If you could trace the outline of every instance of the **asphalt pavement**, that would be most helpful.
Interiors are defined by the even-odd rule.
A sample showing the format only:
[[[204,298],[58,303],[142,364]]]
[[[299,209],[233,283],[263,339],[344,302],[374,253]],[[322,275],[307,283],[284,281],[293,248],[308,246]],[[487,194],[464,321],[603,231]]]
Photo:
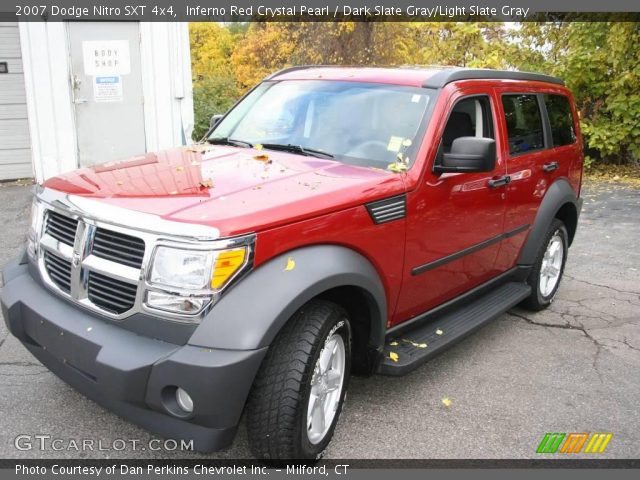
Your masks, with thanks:
[[[584,189],[585,204],[574,244],[570,250],[565,276],[555,302],[548,310],[534,314],[517,308],[407,376],[396,378],[378,376],[352,379],[345,408],[326,456],[334,458],[535,458],[537,446],[546,432],[611,432],[613,436],[602,458],[640,458],[640,245],[640,190],[620,185],[590,183]],[[0,321],[0,458],[250,458],[243,423],[231,448],[211,455],[146,448],[156,437],[104,409],[73,390],[36,361],[20,343],[7,333],[4,323]],[[0,184],[0,266],[19,252],[27,228],[30,199],[28,186]],[[18,450],[14,444],[18,435],[44,435],[60,439],[61,450],[40,450],[35,440],[30,450]],[[75,451],[72,441],[93,440],[108,450]],[[140,449],[131,448],[133,439]]]

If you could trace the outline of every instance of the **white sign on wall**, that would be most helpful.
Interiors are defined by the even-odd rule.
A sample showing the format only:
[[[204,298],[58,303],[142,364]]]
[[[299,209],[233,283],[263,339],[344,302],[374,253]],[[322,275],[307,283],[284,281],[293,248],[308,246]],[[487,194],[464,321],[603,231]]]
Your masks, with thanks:
[[[109,76],[98,76],[94,77],[93,87],[94,95],[94,101],[99,103],[110,102],[122,102],[123,96],[122,80],[120,75],[113,75]]]
[[[82,44],[84,69],[84,73],[89,76],[112,75],[125,75],[131,72],[129,42],[126,40],[110,40],[108,41],[83,41]]]

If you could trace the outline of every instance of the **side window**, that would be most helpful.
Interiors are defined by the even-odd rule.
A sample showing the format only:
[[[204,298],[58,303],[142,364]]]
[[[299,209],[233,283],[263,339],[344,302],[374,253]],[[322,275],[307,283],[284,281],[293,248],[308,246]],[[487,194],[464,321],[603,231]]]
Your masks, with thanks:
[[[569,103],[568,98],[562,95],[551,95],[544,95],[544,100],[551,128],[553,146],[555,147],[572,144],[576,141],[573,115]]]
[[[481,137],[494,138],[492,115],[488,97],[480,96],[476,96],[463,99],[456,103],[451,112],[443,133],[442,140],[442,151],[446,153],[450,152],[453,141],[457,138],[470,136]]]
[[[508,134],[509,150],[511,154],[518,154],[544,148],[544,141],[542,121],[541,115],[536,95],[520,94],[514,95],[502,95],[502,101]]]

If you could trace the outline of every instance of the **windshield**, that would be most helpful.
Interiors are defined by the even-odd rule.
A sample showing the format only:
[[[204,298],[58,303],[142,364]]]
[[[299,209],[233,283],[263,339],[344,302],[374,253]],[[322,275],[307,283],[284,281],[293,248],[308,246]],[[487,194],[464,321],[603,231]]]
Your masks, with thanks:
[[[384,168],[396,161],[399,153],[407,158],[424,117],[430,98],[430,91],[422,88],[380,84],[315,80],[264,82],[244,98],[216,127],[209,137],[209,141],[231,140],[263,145],[267,149],[300,147],[299,153],[323,153],[345,163]]]

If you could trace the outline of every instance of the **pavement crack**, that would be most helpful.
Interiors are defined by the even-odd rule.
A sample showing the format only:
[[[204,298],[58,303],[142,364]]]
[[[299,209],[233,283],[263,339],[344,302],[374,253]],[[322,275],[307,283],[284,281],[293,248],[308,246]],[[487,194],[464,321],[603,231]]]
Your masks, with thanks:
[[[636,291],[632,291],[617,289],[614,287],[607,285],[595,283],[585,280],[581,279],[565,274],[565,278],[568,278],[577,282],[579,282],[595,287],[603,288],[608,289],[614,291],[618,293],[633,295],[640,295],[640,292]]]
[[[541,322],[537,322],[524,315],[520,314],[510,311],[509,314],[525,321],[528,323],[539,326],[550,328],[554,328],[572,330],[576,330],[581,331],[581,329],[572,325],[567,322],[566,324],[556,324]]]
[[[0,362],[0,366],[20,366],[22,367],[37,366],[45,368],[41,363],[25,361],[14,361],[12,362]]]
[[[592,367],[598,376],[600,383],[604,383],[601,372],[598,367],[598,362],[602,350],[605,346],[592,336],[583,325],[578,326],[572,325],[568,323],[564,324],[554,324],[543,322],[538,322],[524,315],[510,311],[509,314],[521,319],[532,325],[539,326],[546,328],[552,328],[568,330],[572,330],[580,332],[593,343],[596,348],[592,362]]]
[[[627,337],[623,337],[623,343],[629,348],[636,351],[640,351],[640,348],[634,346],[629,343]]]

